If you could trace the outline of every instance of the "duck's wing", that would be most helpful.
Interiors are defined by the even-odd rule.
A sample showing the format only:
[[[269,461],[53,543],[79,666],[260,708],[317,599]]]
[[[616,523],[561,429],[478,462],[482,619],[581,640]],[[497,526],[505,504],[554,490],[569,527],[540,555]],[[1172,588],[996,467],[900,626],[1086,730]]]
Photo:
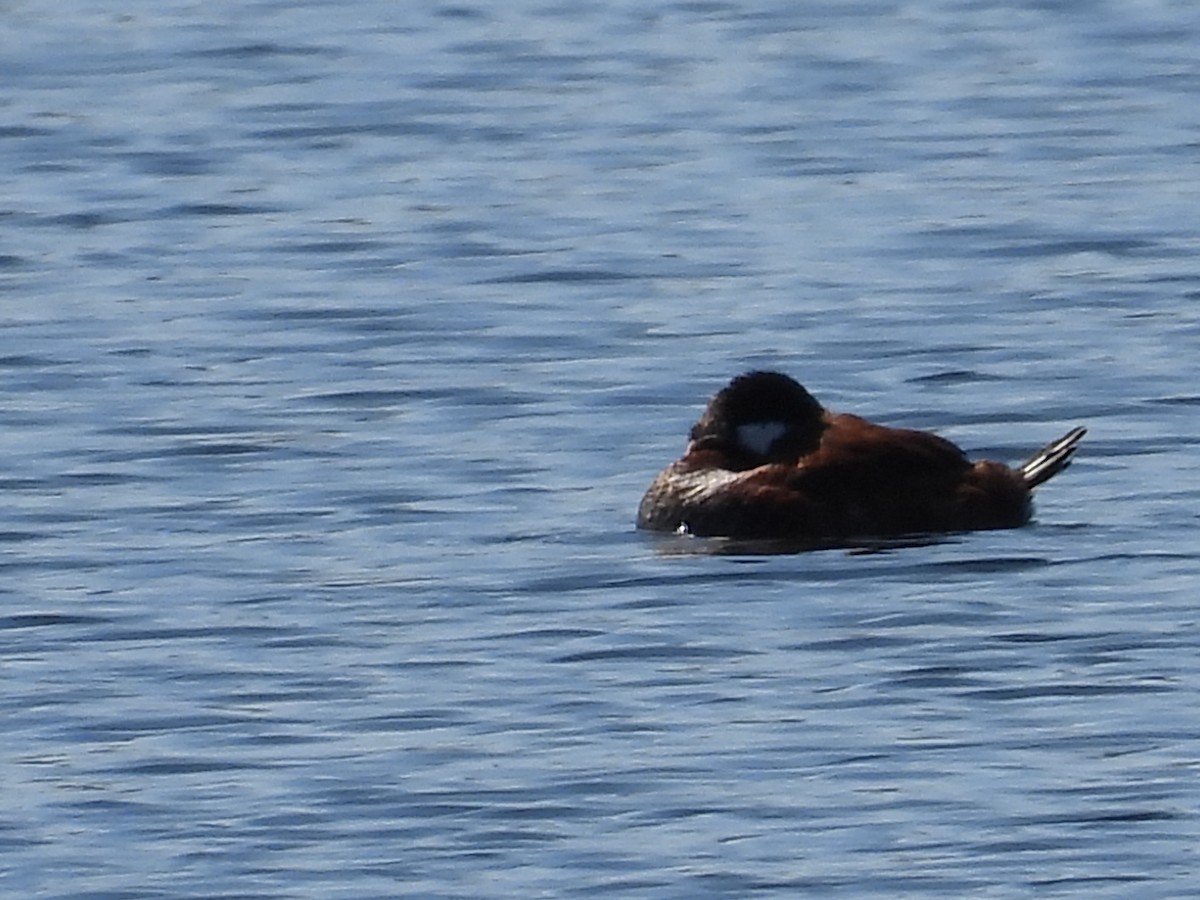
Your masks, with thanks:
[[[851,415],[833,415],[817,450],[800,459],[792,482],[797,488],[820,494],[865,490],[876,487],[897,485],[909,481],[960,477],[971,465],[964,452],[951,442],[931,433],[905,429],[888,428]]]

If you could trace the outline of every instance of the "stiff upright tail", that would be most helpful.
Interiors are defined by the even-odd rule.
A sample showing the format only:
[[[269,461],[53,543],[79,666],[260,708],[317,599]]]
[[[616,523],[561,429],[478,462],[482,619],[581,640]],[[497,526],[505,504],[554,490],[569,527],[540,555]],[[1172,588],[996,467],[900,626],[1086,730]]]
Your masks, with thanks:
[[[1062,437],[1044,447],[1018,468],[1027,487],[1033,489],[1050,479],[1068,466],[1079,442],[1086,433],[1086,427],[1076,427]]]

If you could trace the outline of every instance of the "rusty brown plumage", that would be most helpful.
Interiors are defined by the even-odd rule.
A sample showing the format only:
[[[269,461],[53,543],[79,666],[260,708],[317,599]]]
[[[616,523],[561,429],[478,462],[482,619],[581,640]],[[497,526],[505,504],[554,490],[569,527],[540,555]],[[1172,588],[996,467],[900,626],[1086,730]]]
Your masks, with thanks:
[[[1086,429],[1076,428],[1016,469],[994,461],[972,462],[958,446],[932,433],[883,426],[854,415],[828,412],[794,381],[779,373],[754,372],[738,377],[714,397],[695,426],[685,455],[662,471],[642,498],[637,524],[646,529],[747,538],[809,539],[831,541],[868,537],[1015,527],[1029,521],[1032,490],[1066,467]]]

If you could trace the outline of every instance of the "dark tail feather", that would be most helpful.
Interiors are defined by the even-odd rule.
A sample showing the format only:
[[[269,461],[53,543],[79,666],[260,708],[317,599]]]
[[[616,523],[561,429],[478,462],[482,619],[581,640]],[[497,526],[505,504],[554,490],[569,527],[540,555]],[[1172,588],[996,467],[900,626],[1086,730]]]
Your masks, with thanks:
[[[1042,484],[1066,468],[1069,464],[1079,442],[1086,433],[1086,427],[1076,427],[1062,437],[1046,446],[1021,465],[1019,470],[1027,487],[1032,489]]]

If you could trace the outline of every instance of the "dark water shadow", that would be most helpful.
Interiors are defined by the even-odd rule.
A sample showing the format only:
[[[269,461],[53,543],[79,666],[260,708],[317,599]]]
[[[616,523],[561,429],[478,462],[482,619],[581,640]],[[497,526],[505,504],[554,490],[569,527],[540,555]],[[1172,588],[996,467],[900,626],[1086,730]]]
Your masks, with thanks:
[[[886,538],[862,538],[850,540],[810,539],[753,539],[714,537],[699,537],[673,534],[652,536],[657,555],[665,557],[713,556],[760,556],[793,555],[843,549],[849,556],[860,556],[884,554],[906,549],[922,548],[961,542],[962,534],[949,534],[925,534]]]

